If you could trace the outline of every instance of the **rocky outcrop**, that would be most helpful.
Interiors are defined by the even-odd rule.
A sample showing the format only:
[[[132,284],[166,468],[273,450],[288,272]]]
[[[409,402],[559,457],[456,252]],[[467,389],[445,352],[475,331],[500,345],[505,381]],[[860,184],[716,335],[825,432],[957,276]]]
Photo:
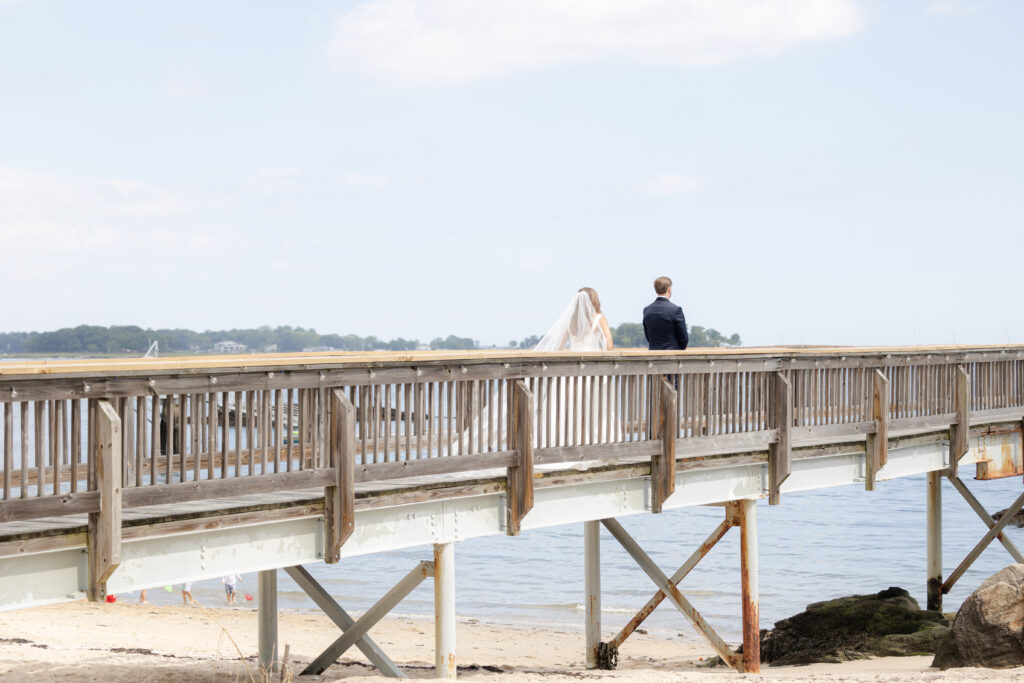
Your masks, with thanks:
[[[835,662],[872,656],[902,656],[932,654],[949,633],[949,622],[941,613],[921,610],[916,601],[902,588],[892,587],[873,595],[855,595],[809,605],[805,611],[776,623],[774,629],[761,631],[761,660],[777,665],[804,664],[819,662]]]
[[[965,600],[955,616],[949,637],[941,646],[932,665],[944,669],[956,667],[973,667],[1004,668],[1024,665],[1024,564],[1014,564],[1005,568],[989,578]]]

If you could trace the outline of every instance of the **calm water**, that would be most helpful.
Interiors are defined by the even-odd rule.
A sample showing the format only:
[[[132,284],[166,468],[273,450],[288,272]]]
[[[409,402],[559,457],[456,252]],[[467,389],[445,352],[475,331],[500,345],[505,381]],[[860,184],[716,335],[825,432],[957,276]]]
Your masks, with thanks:
[[[925,602],[926,558],[925,476],[881,482],[875,492],[865,492],[860,485],[786,495],[781,506],[758,505],[761,620],[764,627],[803,609],[808,603],[854,593],[872,593],[890,586],[904,586],[923,606]],[[456,545],[457,612],[461,617],[499,623],[544,625],[582,631],[583,597],[582,525],[574,525],[529,532],[514,538],[499,536],[463,541]],[[739,533],[734,528],[681,584],[684,594],[729,641],[740,640]],[[348,611],[364,611],[420,560],[432,558],[430,546],[346,560],[336,566],[315,565],[308,567]],[[624,525],[668,575],[672,573],[723,518],[722,508],[707,507],[621,518]],[[655,591],[654,585],[606,531],[602,530],[602,593],[605,631],[620,628]],[[985,527],[946,481],[943,489],[944,527],[944,571],[948,575],[985,532]],[[996,541],[945,598],[944,609],[951,612],[986,578],[1013,560]],[[1007,507],[1022,490],[1019,478],[967,483],[990,512]],[[699,638],[667,601],[650,616],[645,626],[653,633]],[[396,614],[430,616],[433,611],[433,592],[427,580],[396,609]],[[285,609],[316,609],[283,571],[279,575],[279,605]],[[225,597],[219,580],[196,583],[193,595],[206,605],[222,605]],[[158,589],[147,592],[151,603],[180,603],[179,585],[171,594]],[[1009,537],[1024,546],[1024,529],[1011,528]],[[244,574],[245,586],[255,595],[256,574]],[[242,600],[240,607],[255,609],[256,603]]]

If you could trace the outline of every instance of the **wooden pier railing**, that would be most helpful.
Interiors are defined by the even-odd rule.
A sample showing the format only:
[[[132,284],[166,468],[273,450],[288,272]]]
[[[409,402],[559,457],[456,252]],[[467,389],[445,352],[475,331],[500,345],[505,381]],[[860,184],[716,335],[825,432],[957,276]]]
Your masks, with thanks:
[[[772,503],[787,474],[793,448],[866,441],[870,479],[885,462],[889,435],[948,430],[955,449],[965,453],[969,422],[1020,422],[1024,405],[1024,346],[962,347],[824,348],[820,347],[652,352],[633,350],[588,354],[516,352],[276,355],[0,363],[0,522],[100,511],[101,458],[112,418],[117,427],[118,481],[121,508],[321,486],[349,497],[356,483],[509,467],[509,487],[531,485],[520,473],[535,465],[589,462],[633,457],[651,459],[661,487],[655,506],[670,493],[674,462],[743,453],[768,453]],[[338,410],[351,411],[351,428],[331,420]]]

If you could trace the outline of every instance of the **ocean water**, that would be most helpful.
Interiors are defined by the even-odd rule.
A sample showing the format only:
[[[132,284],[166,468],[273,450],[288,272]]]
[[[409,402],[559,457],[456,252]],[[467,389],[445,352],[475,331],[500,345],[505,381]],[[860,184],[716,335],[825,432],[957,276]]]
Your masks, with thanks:
[[[924,606],[926,581],[926,479],[923,475],[879,483],[876,492],[865,492],[862,486],[849,486],[785,495],[780,506],[758,505],[759,582],[762,628],[804,609],[807,604],[844,595],[876,592],[893,585],[905,588]],[[583,555],[582,524],[525,532],[519,537],[496,536],[462,541],[456,545],[456,612],[459,617],[493,623],[531,625],[583,631]],[[432,548],[428,546],[344,560],[337,565],[314,564],[307,568],[348,611],[358,613],[368,608],[421,560],[432,559]],[[682,592],[729,642],[740,641],[739,531],[735,527],[681,583]],[[724,518],[721,507],[700,507],[620,518],[620,522],[669,576]],[[602,615],[604,631],[614,633],[651,597],[657,588],[607,532],[602,529]],[[943,485],[943,567],[947,576],[985,533],[987,528],[947,482]],[[944,611],[953,611],[986,578],[1013,561],[996,540],[944,599]],[[1013,478],[991,481],[964,480],[990,512],[1008,507],[1021,491],[1021,480]],[[667,600],[648,619],[644,626],[652,633],[689,639],[700,638]],[[433,587],[428,579],[399,605],[393,614],[428,617],[433,615]],[[315,606],[284,572],[279,572],[279,606],[284,609],[315,610]],[[225,599],[220,580],[196,582],[192,594],[205,605],[224,605]],[[180,603],[179,585],[172,593],[150,589],[147,598],[157,604]],[[244,586],[256,599],[256,574],[243,574]],[[1007,535],[1024,547],[1024,531],[1011,526]],[[239,598],[239,609],[256,609],[256,602]]]

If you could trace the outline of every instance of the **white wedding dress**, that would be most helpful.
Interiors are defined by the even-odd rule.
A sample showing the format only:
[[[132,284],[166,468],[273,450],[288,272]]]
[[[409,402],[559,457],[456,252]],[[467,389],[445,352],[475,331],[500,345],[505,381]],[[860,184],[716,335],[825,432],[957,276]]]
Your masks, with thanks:
[[[607,350],[607,343],[600,323],[603,316],[595,310],[590,298],[586,292],[578,292],[554,324],[533,349],[537,351],[600,351]]]
[[[552,377],[534,381],[536,407],[534,429],[534,446],[541,447],[579,445],[603,440],[599,430],[614,433],[611,423],[612,415],[609,377]],[[578,292],[550,329],[534,347],[533,351],[549,352],[564,351],[594,352],[607,350],[607,342],[601,326],[602,315],[596,311],[587,292]],[[469,431],[465,434],[464,443],[493,444],[490,425],[496,425],[494,436],[500,449],[507,447],[507,414],[504,402],[497,395],[490,397],[489,404],[502,406],[496,422],[484,415],[474,414]]]
[[[602,441],[605,433],[611,432],[611,403],[609,378],[581,376],[576,378],[562,377],[540,383],[535,394],[537,409],[535,446],[542,447],[577,445]],[[535,351],[567,351],[590,352],[609,350],[601,324],[603,315],[596,311],[587,292],[578,292],[552,327],[534,348]]]

